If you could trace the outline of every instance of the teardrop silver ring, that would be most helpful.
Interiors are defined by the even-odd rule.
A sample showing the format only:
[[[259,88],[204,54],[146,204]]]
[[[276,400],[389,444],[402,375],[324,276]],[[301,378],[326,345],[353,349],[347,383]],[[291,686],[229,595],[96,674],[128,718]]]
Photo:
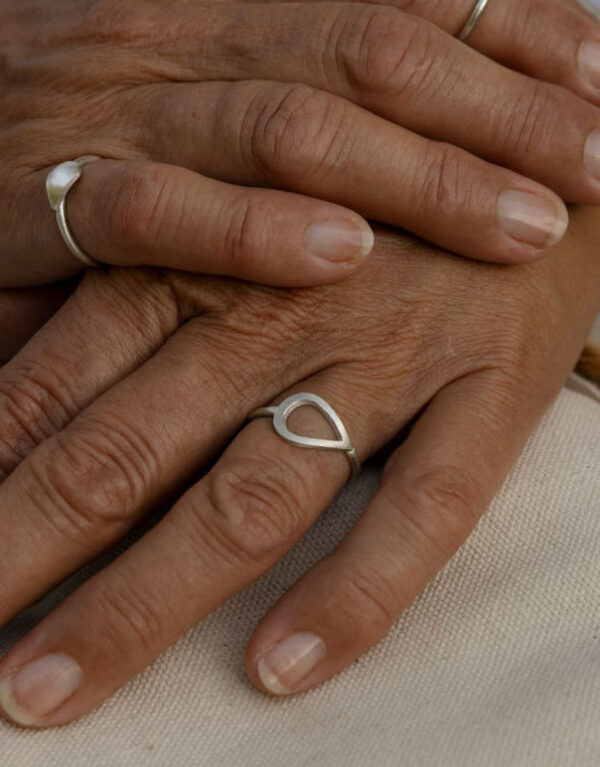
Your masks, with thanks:
[[[489,0],[477,0],[474,8],[466,23],[457,36],[460,41],[465,41],[471,33],[479,20],[488,3]]]
[[[83,166],[102,158],[93,155],[86,155],[71,161],[64,162],[52,169],[46,179],[46,189],[50,206],[56,213],[58,227],[63,239],[69,250],[81,263],[88,267],[99,268],[101,264],[83,251],[73,236],[68,223],[66,212],[66,200],[68,193],[81,177]]]
[[[264,417],[273,417],[273,426],[278,435],[291,444],[304,448],[320,449],[345,452],[350,465],[353,477],[360,471],[360,463],[347,431],[341,419],[334,409],[322,398],[315,394],[306,392],[292,395],[276,406],[263,407],[255,410],[249,415],[249,420]],[[336,439],[324,439],[304,436],[292,432],[287,425],[290,414],[301,407],[313,407],[322,414],[332,427],[336,435]]]

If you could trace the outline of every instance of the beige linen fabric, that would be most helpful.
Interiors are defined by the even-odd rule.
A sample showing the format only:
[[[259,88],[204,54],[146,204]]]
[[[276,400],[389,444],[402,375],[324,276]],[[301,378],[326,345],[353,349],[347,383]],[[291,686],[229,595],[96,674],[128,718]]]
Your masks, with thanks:
[[[376,648],[324,687],[294,699],[271,699],[254,690],[245,677],[241,660],[246,641],[263,613],[305,569],[333,548],[351,526],[377,485],[378,470],[371,466],[344,493],[297,546],[272,571],[203,621],[155,664],[98,711],[70,727],[48,732],[25,732],[0,724],[1,767],[302,767],[310,765],[366,767],[598,767],[600,759],[600,394],[590,385],[573,377],[528,445],[502,491],[461,550]],[[73,586],[71,582],[0,632],[0,649],[5,649]]]

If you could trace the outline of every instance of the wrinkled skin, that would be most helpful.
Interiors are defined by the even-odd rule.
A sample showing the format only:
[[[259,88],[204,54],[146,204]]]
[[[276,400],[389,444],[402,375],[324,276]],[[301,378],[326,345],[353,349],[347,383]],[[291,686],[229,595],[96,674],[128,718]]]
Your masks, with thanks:
[[[600,42],[600,27],[588,14],[563,0],[513,0],[486,11],[467,46],[453,39],[472,7],[471,0],[373,5],[361,3],[242,3],[142,0],[24,0],[3,3],[0,13],[0,154],[3,160],[3,208],[0,214],[0,285],[11,287],[58,281],[82,269],[64,247],[45,196],[44,181],[51,166],[89,153],[108,159],[88,165],[68,198],[69,222],[80,247],[99,261],[122,265],[158,265],[294,286],[331,282],[352,273],[371,242],[365,217],[408,229],[454,252],[475,258],[521,262],[538,257],[563,234],[568,214],[561,200],[600,204],[600,151],[584,161],[590,138],[600,129],[600,81],[579,65],[582,44]],[[335,259],[321,258],[324,237],[305,239],[309,225],[333,223]],[[530,214],[533,199],[542,206],[541,219]],[[354,232],[341,242],[341,223]]]
[[[247,670],[254,685],[273,693],[256,671],[260,658],[287,636],[303,631],[322,638],[327,653],[311,671],[288,668],[279,679],[281,693],[301,692],[328,679],[373,645],[464,540],[502,482],[520,448],[572,369],[600,303],[600,261],[596,254],[600,225],[593,210],[578,210],[566,241],[544,261],[517,267],[474,264],[412,239],[382,230],[371,262],[343,284],[305,290],[280,290],[171,271],[115,270],[89,274],[61,310],[0,373],[0,539],[9,542],[0,561],[0,622],[5,621],[122,536],[149,509],[184,486],[189,488],[151,532],[69,597],[0,662],[0,679],[5,686],[26,663],[51,653],[74,658],[82,670],[81,685],[61,706],[39,695],[28,701],[14,693],[20,706],[28,705],[33,727],[64,724],[90,710],[148,664],[200,618],[274,564],[330,502],[349,477],[344,455],[296,448],[276,437],[267,419],[244,424],[250,410],[295,391],[312,391],[325,397],[341,416],[363,461],[395,438],[412,419],[410,434],[387,460],[380,489],[347,539],[278,601],[256,630],[247,650]],[[302,410],[292,424],[300,433],[330,435],[316,411]],[[204,477],[201,471],[226,449]],[[15,710],[3,711],[18,722]]]

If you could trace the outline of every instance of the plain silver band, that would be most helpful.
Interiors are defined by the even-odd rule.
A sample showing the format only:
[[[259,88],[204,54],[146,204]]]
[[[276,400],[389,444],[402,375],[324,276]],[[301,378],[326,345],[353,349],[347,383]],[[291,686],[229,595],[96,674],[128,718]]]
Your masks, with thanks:
[[[71,232],[68,222],[66,212],[66,201],[69,189],[54,208],[58,227],[63,239],[69,250],[77,259],[87,267],[95,268],[99,268],[103,265],[98,261],[94,259],[82,250]],[[73,161],[81,168],[88,163],[101,159],[95,156],[84,156]]]
[[[277,406],[269,406],[256,409],[247,418],[251,420],[263,417],[269,417],[273,419],[273,426],[277,434],[291,444],[300,447],[344,452],[349,462],[352,478],[360,472],[360,463],[355,449],[352,445],[346,429],[338,414],[326,401],[317,395],[310,393],[298,393],[289,397]],[[293,411],[305,405],[310,405],[317,409],[329,422],[337,433],[338,439],[332,440],[307,437],[290,432],[287,428],[287,419]]]
[[[487,5],[489,0],[477,0],[476,4],[470,16],[465,25],[457,37],[461,41],[465,41],[471,33]]]

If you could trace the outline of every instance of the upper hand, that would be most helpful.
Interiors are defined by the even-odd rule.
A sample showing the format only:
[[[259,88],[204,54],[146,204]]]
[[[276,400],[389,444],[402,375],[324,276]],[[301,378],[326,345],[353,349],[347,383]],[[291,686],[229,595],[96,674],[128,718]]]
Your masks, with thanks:
[[[121,265],[146,264],[225,274],[284,285],[325,283],[349,275],[372,246],[372,232],[362,216],[404,227],[457,253],[488,260],[521,261],[534,258],[559,239],[567,225],[567,211],[558,196],[574,202],[600,203],[600,79],[597,60],[600,28],[585,12],[562,0],[513,0],[489,5],[468,42],[515,72],[452,38],[466,19],[474,1],[398,3],[422,16],[387,6],[358,3],[231,3],[83,0],[79,2],[24,0],[4,3],[0,12],[0,155],[3,159],[4,203],[0,217],[0,285],[37,284],[70,276],[79,268],[61,240],[44,192],[44,179],[51,166],[87,153],[111,158],[88,166],[67,199],[71,227],[81,247],[98,260]]]
[[[545,261],[509,269],[469,263],[406,238],[383,232],[372,261],[343,285],[286,292],[168,271],[116,270],[88,275],[62,309],[0,373],[0,541],[0,625],[121,537],[152,506],[164,502],[185,483],[192,486],[152,531],[74,593],[31,632],[0,663],[0,701],[6,715],[23,724],[43,727],[70,722],[106,698],[212,609],[274,564],[327,506],[349,476],[344,455],[297,448],[281,440],[265,418],[244,426],[249,411],[298,390],[321,394],[339,412],[363,461],[416,419],[408,438],[389,458],[378,493],[346,541],[304,576],[271,610],[252,637],[247,654],[248,674],[258,687],[278,693],[302,691],[329,678],[374,644],[465,538],[495,492],[524,441],[572,367],[600,301],[600,264],[595,251],[599,225],[582,227],[577,219],[567,242]],[[320,417],[305,409],[291,426],[302,434],[323,429]],[[223,455],[201,480],[199,474],[230,441]]]

